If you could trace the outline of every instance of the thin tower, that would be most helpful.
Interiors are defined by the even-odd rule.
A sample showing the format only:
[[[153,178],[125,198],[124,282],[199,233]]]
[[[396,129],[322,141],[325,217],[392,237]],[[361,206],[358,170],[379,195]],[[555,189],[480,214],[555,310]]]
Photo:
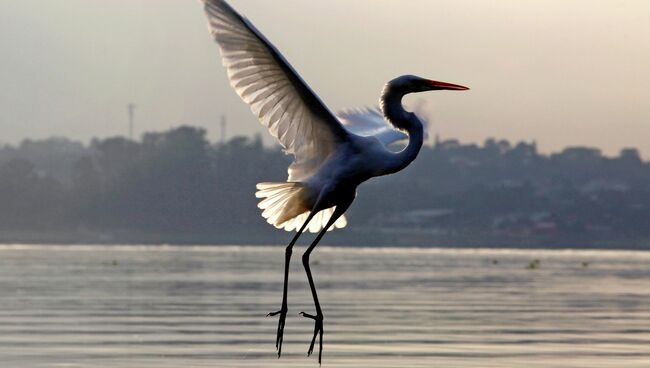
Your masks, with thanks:
[[[133,139],[134,125],[134,115],[135,107],[136,107],[133,103],[129,103],[127,106],[128,112],[129,125],[128,126],[128,138],[132,140]]]
[[[221,127],[220,134],[220,143],[222,143],[222,144],[226,142],[226,133],[227,123],[226,116],[224,115],[221,116],[221,120],[220,127]]]

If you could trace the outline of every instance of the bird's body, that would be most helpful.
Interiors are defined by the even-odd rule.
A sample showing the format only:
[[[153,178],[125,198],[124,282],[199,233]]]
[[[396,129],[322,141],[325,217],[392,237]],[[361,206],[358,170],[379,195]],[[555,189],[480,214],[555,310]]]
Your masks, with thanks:
[[[341,204],[336,198],[338,193],[354,194],[358,185],[373,177],[388,174],[385,164],[394,160],[394,154],[387,150],[377,139],[370,137],[351,136],[349,141],[342,144],[323,164],[315,174],[305,180],[305,184],[313,195],[314,202],[310,202],[311,206],[317,205],[315,201],[318,194],[323,196],[320,210]]]
[[[309,206],[315,206],[317,197],[322,196],[321,202],[316,209],[321,210],[343,204],[351,195],[354,199],[357,186],[373,177],[390,174],[399,170],[402,162],[400,154],[390,151],[375,137],[364,137],[351,134],[348,141],[342,144],[331,154],[314,175],[306,179],[304,183],[312,194]],[[414,139],[410,141],[413,146],[413,158],[418,153],[423,141]],[[421,137],[423,133],[416,133]]]
[[[377,154],[383,154],[383,148],[377,140],[365,137],[356,137],[342,145],[328,158],[314,175],[305,180],[304,185],[308,188],[309,200],[306,206],[318,211],[333,207],[345,205],[354,199],[358,185],[372,177],[379,175],[381,168],[377,165],[373,165],[369,158],[378,158]]]
[[[319,233],[302,257],[316,309],[316,315],[300,313],[316,322],[308,354],[312,353],[316,337],[320,336],[319,363],[322,354],[323,316],[309,265],[309,256],[327,230],[344,227],[347,223],[344,214],[355,198],[357,187],[370,178],[395,173],[406,167],[417,157],[424,140],[423,125],[415,114],[404,109],[401,102],[404,94],[434,90],[466,90],[466,87],[407,75],[396,78],[387,83],[380,97],[381,112],[369,109],[334,115],[311,90],[280,53],[248,20],[240,15],[223,0],[204,0],[211,31],[221,50],[223,60],[232,86],[289,154],[295,157],[288,170],[289,176],[286,183],[258,183],[256,196],[262,199],[258,206],[269,223],[289,231],[298,230],[286,249],[283,297],[281,309],[268,315],[279,315],[276,345],[280,356],[287,308],[288,267],[294,245],[301,233],[306,230]],[[399,152],[391,152],[387,145],[408,137],[408,145]]]

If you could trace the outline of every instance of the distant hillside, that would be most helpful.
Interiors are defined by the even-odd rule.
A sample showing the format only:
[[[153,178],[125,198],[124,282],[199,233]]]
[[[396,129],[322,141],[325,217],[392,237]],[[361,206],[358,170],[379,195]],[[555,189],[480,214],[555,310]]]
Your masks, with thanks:
[[[140,142],[118,137],[93,141],[87,145],[61,138],[24,142],[17,146],[3,146],[0,152],[0,241],[56,242],[263,243],[282,243],[288,240],[288,234],[275,231],[261,219],[253,193],[256,182],[286,179],[286,168],[291,159],[278,150],[264,147],[259,138],[236,137],[222,144],[208,142],[202,129],[185,126],[165,132],[145,134]],[[349,229],[328,235],[326,243],[370,245],[519,246],[556,247],[560,246],[650,248],[650,164],[642,160],[635,149],[625,149],[616,157],[605,157],[596,148],[572,147],[550,155],[538,154],[535,144],[488,140],[483,145],[463,144],[455,140],[437,141],[433,147],[424,147],[418,159],[403,172],[366,183],[360,188],[358,198],[349,212]]]

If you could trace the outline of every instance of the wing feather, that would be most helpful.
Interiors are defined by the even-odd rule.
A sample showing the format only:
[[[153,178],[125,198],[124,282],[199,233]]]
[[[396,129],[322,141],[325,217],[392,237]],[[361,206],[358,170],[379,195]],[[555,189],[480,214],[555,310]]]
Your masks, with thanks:
[[[239,14],[223,0],[204,0],[205,8],[211,32],[221,51],[223,64],[226,68],[231,85],[242,99],[248,104],[260,121],[280,143],[288,154],[294,155],[294,161],[289,168],[289,181],[301,181],[312,175],[316,171],[338,144],[348,139],[348,132],[331,112],[313,92],[275,47],[245,18]]]
[[[406,134],[393,128],[385,119],[379,108],[365,108],[363,109],[352,109],[339,112],[338,116],[344,127],[351,133],[362,136],[375,136],[385,147],[391,144],[409,138]]]
[[[390,123],[386,121],[382,113],[379,108],[363,108],[359,109],[350,109],[339,112],[338,116],[345,129],[354,134],[362,136],[373,136],[379,140],[384,146],[388,146],[394,143],[407,139],[408,137],[405,133],[395,129]],[[428,123],[427,119],[420,117],[424,126],[425,138],[427,140]]]

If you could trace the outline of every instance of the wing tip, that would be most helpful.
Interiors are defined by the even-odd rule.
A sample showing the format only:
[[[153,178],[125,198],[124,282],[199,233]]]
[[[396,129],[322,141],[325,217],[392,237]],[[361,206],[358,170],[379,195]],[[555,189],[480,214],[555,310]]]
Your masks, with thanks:
[[[199,0],[204,3],[204,9],[208,16],[217,16],[219,13],[236,17],[243,22],[244,17],[239,14],[231,5],[224,0]]]

